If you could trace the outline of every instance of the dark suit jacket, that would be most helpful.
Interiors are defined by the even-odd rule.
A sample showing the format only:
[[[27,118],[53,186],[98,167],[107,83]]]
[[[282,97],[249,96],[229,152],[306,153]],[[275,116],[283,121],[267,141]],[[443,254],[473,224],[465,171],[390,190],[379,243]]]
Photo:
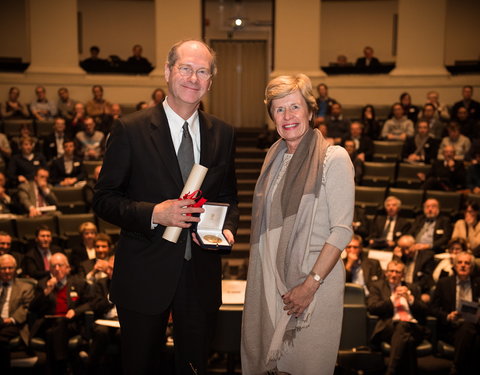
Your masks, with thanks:
[[[94,283],[93,288],[93,299],[91,303],[92,308],[97,318],[103,318],[106,313],[115,305],[108,300],[108,296],[110,288],[110,284],[111,280],[107,277],[98,280]]]
[[[9,302],[9,316],[15,320],[15,325],[18,327],[20,335],[25,344],[28,344],[29,336],[29,329],[27,323],[27,315],[29,306],[34,297],[34,286],[31,284],[22,280],[14,279],[12,283],[12,289]]]
[[[380,239],[382,236],[386,222],[388,216],[382,215],[377,215],[374,219],[372,224],[370,228],[370,234],[369,239]],[[405,219],[397,216],[393,233],[393,241],[397,241],[402,235],[407,234],[411,226],[409,222]]]
[[[432,250],[436,253],[440,253],[444,251],[447,245],[450,240],[453,230],[450,217],[440,216],[437,217],[434,229],[433,242]],[[409,232],[414,238],[419,233],[426,221],[426,217],[423,215],[419,215],[416,219]]]
[[[375,259],[371,259],[365,256],[362,256],[360,268],[362,269],[365,283],[368,287],[371,283],[384,278],[384,274],[381,268],[379,261]],[[346,282],[352,282],[352,272],[346,270]],[[343,259],[345,265],[347,259]]]
[[[457,190],[465,188],[466,178],[466,174],[464,165],[463,161],[456,160],[453,170],[445,166],[444,161],[442,160],[436,160],[432,162],[432,168],[427,175],[426,189],[451,190]]]
[[[58,185],[63,179],[72,177],[76,177],[78,181],[85,180],[86,176],[84,168],[82,159],[78,158],[79,157],[74,157],[73,162],[73,168],[71,173],[67,174],[65,169],[64,158],[63,156],[59,158],[54,160],[53,160],[50,166],[50,182],[54,185]]]
[[[367,300],[367,308],[369,313],[379,317],[371,337],[372,342],[374,343],[378,342],[378,335],[385,329],[393,324],[394,306],[390,299],[391,293],[390,287],[386,279],[371,283],[369,287],[369,296]],[[418,289],[411,285],[407,285],[411,291],[415,298],[413,303],[410,307],[410,311],[412,315],[421,325],[425,325],[427,313],[427,306],[421,299]]]
[[[50,275],[49,271],[45,270],[43,258],[38,249],[35,247],[27,251],[23,259],[22,267],[24,275],[29,276],[35,279],[39,280]],[[64,252],[61,248],[55,246],[51,246],[50,250],[52,255],[57,252]]]
[[[419,287],[422,293],[429,293],[431,288],[435,284],[432,277],[433,271],[435,267],[434,252],[430,250],[422,250],[417,252],[417,255],[415,261],[413,275],[413,283]],[[400,260],[406,264],[407,264],[408,260],[404,256]]]
[[[380,66],[380,63],[377,57],[372,57],[369,65],[367,67],[366,63],[366,59],[365,57],[361,57],[356,60],[355,66],[359,68],[369,68],[376,67]]]
[[[423,147],[425,163],[429,164],[436,159],[438,152],[439,145],[440,141],[437,139],[430,137],[429,136]],[[402,154],[402,158],[406,159],[409,155],[413,154],[416,150],[415,140],[414,137],[408,137],[405,142],[403,147]]]
[[[55,159],[58,155],[57,154],[57,149],[55,133],[53,132],[44,138],[43,149],[43,153],[46,159],[49,160]],[[69,134],[65,133],[64,136],[64,140],[71,137]]]
[[[123,117],[115,122],[109,141],[93,204],[96,215],[122,228],[116,251],[115,266],[111,289],[111,299],[117,306],[147,314],[160,313],[168,307],[174,296],[177,283],[184,263],[185,243],[189,230],[183,230],[177,244],[161,239],[165,228],[162,224],[151,230],[152,211],[155,205],[166,200],[178,198],[184,185],[182,179],[166,116],[162,104],[158,106]],[[235,140],[233,128],[216,118],[199,110],[201,146],[200,164],[209,169],[201,188],[204,197],[213,202],[230,203],[224,227],[235,233],[238,221],[238,215],[234,156]],[[221,262],[218,254],[203,250],[192,242],[192,264],[196,289],[204,308],[209,311],[214,311],[221,305]]]

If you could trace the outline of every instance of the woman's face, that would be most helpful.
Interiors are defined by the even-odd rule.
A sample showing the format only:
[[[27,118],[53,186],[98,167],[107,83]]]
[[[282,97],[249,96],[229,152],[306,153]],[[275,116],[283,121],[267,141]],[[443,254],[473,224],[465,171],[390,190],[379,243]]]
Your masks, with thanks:
[[[298,90],[282,98],[276,99],[272,101],[271,110],[278,134],[286,141],[289,153],[294,152],[309,127],[309,122],[312,117],[312,113],[309,113],[306,102],[299,90]]]
[[[401,103],[403,106],[407,106],[411,104],[411,99],[409,95],[404,95],[401,100]]]

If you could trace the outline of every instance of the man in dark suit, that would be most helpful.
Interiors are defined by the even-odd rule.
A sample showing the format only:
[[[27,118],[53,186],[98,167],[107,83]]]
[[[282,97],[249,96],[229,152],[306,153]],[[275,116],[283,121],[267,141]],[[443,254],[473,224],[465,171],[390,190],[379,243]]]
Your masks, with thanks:
[[[447,246],[452,234],[452,226],[450,218],[445,216],[440,216],[440,205],[437,199],[431,198],[425,201],[423,207],[424,214],[417,217],[409,232],[413,236],[415,237],[416,242],[414,246],[414,250],[432,250],[436,253],[442,253]]]
[[[9,340],[19,335],[26,346],[28,345],[29,337],[29,331],[27,323],[26,325],[28,307],[34,296],[34,291],[33,284],[15,279],[17,264],[15,258],[9,254],[4,254],[0,256],[0,349],[0,369],[5,370],[10,368]]]
[[[348,256],[344,260],[346,275],[346,282],[355,283],[363,286],[367,297],[369,293],[368,288],[369,283],[382,279],[384,275],[378,260],[369,258],[363,253],[362,238],[358,235],[354,234],[350,242],[345,249]]]
[[[364,55],[364,57],[358,58],[356,62],[355,67],[365,69],[375,68],[380,66],[380,62],[379,62],[378,58],[374,57],[374,51],[372,47],[368,46],[366,46],[363,51]]]
[[[415,137],[408,137],[404,144],[402,152],[402,158],[409,162],[413,162],[429,164],[436,159],[439,145],[439,140],[432,137],[429,133],[429,127],[428,122],[424,120],[421,120],[417,123]]]
[[[43,225],[36,229],[35,238],[36,246],[27,251],[23,259],[23,269],[24,275],[35,279],[39,280],[50,275],[50,259],[53,254],[59,252],[63,252],[63,250],[56,246],[52,246],[52,234],[51,229],[47,226]]]
[[[73,186],[78,182],[86,179],[86,176],[83,164],[83,160],[75,155],[75,142],[71,139],[65,139],[63,142],[63,148],[64,152],[63,156],[53,160],[50,166],[50,180],[53,185],[66,186]]]
[[[386,215],[376,215],[370,229],[369,244],[371,248],[389,249],[393,249],[397,240],[409,231],[410,227],[410,223],[406,219],[399,216],[399,212],[401,207],[401,200],[394,196],[388,196],[384,202],[384,207]]]
[[[400,261],[392,259],[387,266],[386,279],[374,282],[369,286],[370,294],[367,300],[367,307],[370,314],[377,315],[379,319],[374,329],[371,340],[373,345],[378,345],[382,342],[389,342],[391,347],[387,370],[386,374],[396,374],[403,370],[401,373],[410,374],[415,374],[417,366],[416,359],[416,347],[423,339],[425,335],[425,327],[427,312],[427,306],[421,299],[417,289],[403,281],[405,273],[405,265]]]
[[[430,170],[426,177],[424,188],[428,190],[456,191],[465,188],[466,177],[466,173],[463,160],[455,160],[455,155],[456,153],[454,147],[450,145],[445,145],[442,152],[444,160],[436,160],[432,162],[432,165]]]
[[[123,366],[126,374],[151,374],[160,367],[159,355],[165,341],[165,332],[170,310],[173,315],[175,338],[175,370],[177,374],[205,373],[210,341],[217,311],[221,303],[221,263],[219,255],[202,249],[194,242],[190,243],[191,234],[189,230],[192,222],[198,222],[199,218],[185,214],[202,213],[202,208],[187,207],[195,202],[190,199],[179,201],[179,197],[194,160],[209,169],[201,187],[204,197],[211,201],[230,204],[223,230],[228,242],[233,243],[238,220],[236,181],[234,169],[234,131],[230,126],[198,109],[200,101],[211,85],[215,69],[214,55],[210,48],[202,42],[190,40],[176,43],[169,53],[164,72],[170,93],[164,102],[156,106],[121,118],[114,123],[93,203],[95,212],[102,218],[123,228],[116,251],[115,267],[111,287],[111,300],[116,304],[121,325]],[[184,228],[176,244],[162,239],[166,226]]]
[[[49,161],[52,160],[63,155],[64,152],[63,145],[64,140],[67,138],[66,129],[65,119],[61,117],[56,117],[53,127],[53,132],[48,135],[44,138],[43,147],[43,153],[48,162]]]
[[[363,134],[363,124],[357,121],[351,123],[350,127],[350,131],[349,135],[342,140],[342,144],[344,144],[346,140],[351,139],[355,144],[355,149],[359,158],[363,161],[371,161],[373,156],[374,149],[373,142],[369,137]]]
[[[474,352],[475,340],[480,336],[480,325],[478,321],[475,323],[462,318],[461,305],[460,300],[464,300],[470,302],[478,302],[480,297],[480,280],[472,276],[475,260],[474,256],[468,252],[461,252],[456,255],[454,263],[455,275],[439,279],[434,294],[432,302],[432,312],[437,317],[439,325],[439,337],[444,340],[454,345],[455,349],[454,360],[454,365],[450,374],[473,374],[478,372],[476,353]]]
[[[50,274],[39,281],[30,309],[37,318],[32,327],[32,338],[39,335],[45,337],[47,349],[47,361],[51,374],[67,374],[68,342],[69,338],[80,333],[83,325],[84,312],[91,309],[90,303],[92,298],[90,286],[81,278],[69,275],[70,267],[66,255],[62,253],[54,253],[50,259]]]

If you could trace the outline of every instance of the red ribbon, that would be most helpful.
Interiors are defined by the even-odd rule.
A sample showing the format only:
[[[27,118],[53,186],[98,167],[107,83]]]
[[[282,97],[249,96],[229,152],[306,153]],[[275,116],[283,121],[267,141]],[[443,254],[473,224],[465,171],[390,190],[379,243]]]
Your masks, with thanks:
[[[184,196],[179,198],[179,200],[190,199],[197,201],[193,204],[188,206],[189,207],[202,207],[205,202],[208,200],[201,196],[203,195],[201,190],[197,190],[191,193],[189,192],[184,195]],[[191,216],[191,213],[186,215]]]

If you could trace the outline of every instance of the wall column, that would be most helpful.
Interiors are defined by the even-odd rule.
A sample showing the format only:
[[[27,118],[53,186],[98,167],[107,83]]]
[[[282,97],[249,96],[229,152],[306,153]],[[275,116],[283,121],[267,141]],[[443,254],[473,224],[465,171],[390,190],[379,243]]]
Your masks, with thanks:
[[[174,43],[183,39],[201,39],[202,22],[201,15],[201,0],[185,0],[180,3],[172,1],[155,0],[155,43],[156,53],[155,70],[149,74],[154,77],[164,76],[164,68],[167,54],[171,47]]]
[[[270,76],[277,76],[283,74],[289,74],[304,73],[312,78],[317,77],[325,76],[325,74],[320,68],[320,34],[321,0],[302,0],[301,5],[299,2],[290,0],[275,0],[275,9],[274,70]]]
[[[29,0],[27,4],[27,11],[29,23],[30,38],[31,60],[27,73],[46,73],[69,74],[86,74],[79,66],[77,19],[77,0]]]
[[[444,65],[445,55],[445,46],[446,4],[447,0],[398,0],[398,44],[397,52],[396,67],[390,74],[394,76],[445,76],[449,74]]]

